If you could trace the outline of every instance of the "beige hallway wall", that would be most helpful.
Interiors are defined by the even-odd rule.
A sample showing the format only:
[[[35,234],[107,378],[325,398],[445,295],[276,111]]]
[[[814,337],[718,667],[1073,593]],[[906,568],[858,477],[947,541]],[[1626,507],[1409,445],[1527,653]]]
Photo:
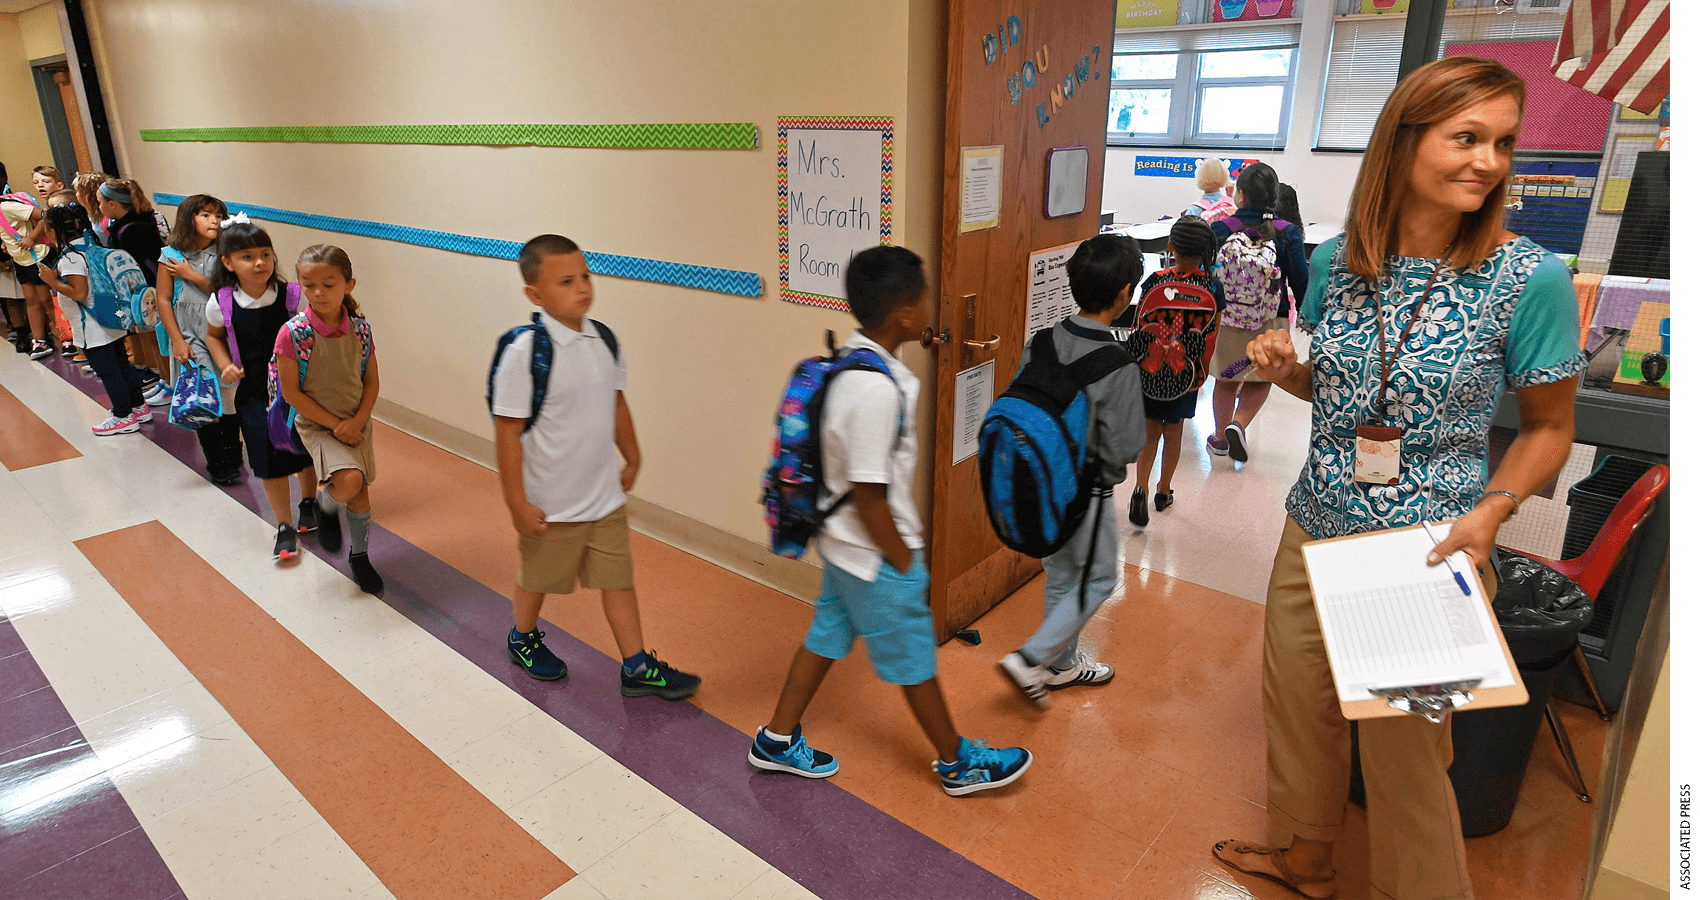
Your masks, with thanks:
[[[38,96],[35,88],[23,29],[16,14],[0,14],[0,162],[6,164],[13,189],[34,192],[28,176],[34,166],[53,163]]]
[[[712,2],[365,3],[235,0],[97,0],[88,4],[120,158],[149,191],[214,194],[228,200],[510,240],[555,230],[596,251],[758,272],[766,295],[754,299],[603,277],[594,314],[618,331],[632,372],[628,390],[646,460],[636,495],[743,539],[766,541],[757,492],[779,393],[794,362],[821,349],[823,331],[853,329],[851,318],[778,300],[774,119],[783,115],[889,115],[896,118],[895,240],[936,256],[937,136],[944,98],[940,48],[910,44],[937,40],[938,0]],[[492,433],[482,394],[496,335],[530,315],[514,263],[267,223],[284,260],[318,240],[349,250],[384,361],[384,397],[484,440]],[[694,122],[753,121],[761,128],[762,147],[754,152],[142,142],[139,128],[303,124]]]

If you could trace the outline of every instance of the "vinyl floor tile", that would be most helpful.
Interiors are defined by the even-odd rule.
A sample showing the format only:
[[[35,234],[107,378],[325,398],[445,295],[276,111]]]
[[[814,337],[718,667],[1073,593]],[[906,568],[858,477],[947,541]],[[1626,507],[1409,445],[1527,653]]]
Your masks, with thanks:
[[[653,897],[734,898],[772,867],[689,811],[677,809],[618,848],[581,875],[611,900],[646,900]],[[667,865],[655,864],[665,858]]]

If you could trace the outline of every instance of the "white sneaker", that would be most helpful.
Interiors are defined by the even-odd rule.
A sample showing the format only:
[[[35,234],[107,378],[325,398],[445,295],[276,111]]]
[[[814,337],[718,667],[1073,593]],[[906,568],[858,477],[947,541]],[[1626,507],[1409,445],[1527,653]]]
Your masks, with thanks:
[[[148,405],[156,407],[168,406],[172,401],[172,396],[167,392],[162,390],[150,395],[145,395],[145,400]]]
[[[999,662],[999,667],[1004,673],[1026,697],[1041,708],[1047,708],[1050,702],[1046,682],[1048,671],[1045,667],[1029,666],[1020,652],[1016,651],[1009,654]]]
[[[111,416],[106,420],[91,429],[96,436],[109,436],[118,434],[135,432],[139,430],[139,425],[135,413],[123,418]]]
[[[1101,685],[1110,681],[1114,675],[1114,669],[1110,665],[1082,657],[1076,666],[1060,671],[1047,667],[1045,682],[1049,689],[1056,690],[1077,685]]]

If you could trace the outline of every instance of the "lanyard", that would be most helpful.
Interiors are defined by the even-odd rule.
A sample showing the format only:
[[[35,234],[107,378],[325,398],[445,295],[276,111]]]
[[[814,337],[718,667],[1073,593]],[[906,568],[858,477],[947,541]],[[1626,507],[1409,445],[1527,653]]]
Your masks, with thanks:
[[[1448,248],[1447,255],[1437,262],[1409,319],[1390,355],[1385,338],[1386,328],[1382,321],[1382,308],[1380,291],[1375,293],[1378,335],[1382,373],[1375,406],[1376,414],[1385,420],[1385,396],[1393,364],[1397,362],[1430,294],[1434,287],[1440,271],[1450,256],[1451,248]]]

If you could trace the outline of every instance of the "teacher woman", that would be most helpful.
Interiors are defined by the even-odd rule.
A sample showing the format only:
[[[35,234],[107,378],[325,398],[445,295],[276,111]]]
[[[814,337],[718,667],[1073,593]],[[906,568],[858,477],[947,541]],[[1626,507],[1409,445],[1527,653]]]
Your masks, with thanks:
[[[1287,331],[1261,334],[1247,350],[1263,377],[1313,405],[1310,455],[1285,505],[1289,516],[1275,559],[1267,597],[1263,681],[1272,847],[1231,840],[1215,845],[1217,859],[1241,872],[1275,880],[1310,898],[1327,898],[1336,891],[1332,848],[1342,835],[1350,773],[1349,724],[1340,711],[1301,554],[1303,542],[1416,524],[1422,520],[1458,520],[1434,557],[1461,548],[1482,570],[1500,529],[1525,497],[1555,479],[1572,445],[1576,384],[1585,364],[1580,352],[1577,302],[1568,269],[1541,246],[1502,229],[1502,211],[1526,94],[1521,78],[1498,62],[1459,56],[1426,65],[1400,83],[1380,115],[1357,178],[1343,235],[1317,247],[1298,321],[1311,335],[1311,362],[1300,364]],[[1459,816],[1448,772],[1452,759],[1450,724],[1408,715],[1359,722],[1360,753],[1367,795],[1370,883],[1375,897],[1454,898],[1472,896]],[[1487,436],[1502,384],[1516,392],[1521,430],[1489,480]],[[1373,455],[1359,449],[1363,440],[1378,443]]]

